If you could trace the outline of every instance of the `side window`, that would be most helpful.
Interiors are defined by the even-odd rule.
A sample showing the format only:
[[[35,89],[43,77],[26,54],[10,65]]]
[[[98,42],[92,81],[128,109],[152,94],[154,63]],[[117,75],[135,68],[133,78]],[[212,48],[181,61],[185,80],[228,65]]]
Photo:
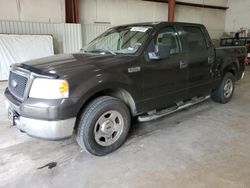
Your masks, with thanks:
[[[159,45],[165,45],[170,47],[170,54],[173,55],[171,54],[176,54],[180,52],[179,41],[178,43],[177,33],[172,27],[168,27],[163,29],[158,33],[158,34],[156,38],[156,44]]]
[[[199,51],[203,49],[203,50],[207,48],[206,42],[202,31],[199,27],[191,26],[185,26],[183,27],[184,33],[184,39],[186,43],[191,51]]]

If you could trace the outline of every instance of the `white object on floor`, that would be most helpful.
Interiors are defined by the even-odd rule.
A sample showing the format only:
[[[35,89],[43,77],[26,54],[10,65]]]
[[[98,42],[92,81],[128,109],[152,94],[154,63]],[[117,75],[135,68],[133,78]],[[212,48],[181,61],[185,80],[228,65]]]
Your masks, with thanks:
[[[8,78],[10,65],[14,64],[15,63],[20,63],[34,59],[40,58],[48,56],[54,55],[53,42],[53,37],[50,35],[22,35],[4,34],[0,34],[0,80],[7,80]]]

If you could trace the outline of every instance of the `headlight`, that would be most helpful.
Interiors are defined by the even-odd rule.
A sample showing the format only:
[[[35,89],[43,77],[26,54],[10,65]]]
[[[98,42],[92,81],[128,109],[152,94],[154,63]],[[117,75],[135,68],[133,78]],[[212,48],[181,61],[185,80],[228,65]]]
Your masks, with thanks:
[[[55,99],[68,98],[69,94],[69,87],[68,82],[64,80],[51,79],[39,78],[35,78],[33,82],[29,95],[29,97],[33,98],[50,99]]]

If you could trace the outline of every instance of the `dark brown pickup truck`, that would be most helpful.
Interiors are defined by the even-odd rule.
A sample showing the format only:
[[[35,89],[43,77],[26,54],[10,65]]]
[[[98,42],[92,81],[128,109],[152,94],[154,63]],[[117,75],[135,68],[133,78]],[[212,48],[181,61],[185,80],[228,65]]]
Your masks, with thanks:
[[[242,78],[245,70],[246,47],[232,47],[214,48],[205,26],[198,24],[158,22],[160,23],[144,23],[119,26],[110,29],[95,39],[84,49],[82,53],[58,55],[13,65],[10,71],[8,86],[5,92],[7,106],[9,110],[9,116],[11,123],[27,134],[36,137],[53,140],[68,138],[75,132],[79,146],[92,154],[102,156],[115,150],[123,144],[129,132],[131,117],[137,116],[140,121],[149,121],[205,100],[210,96],[214,100],[221,103],[227,103],[232,98],[234,89],[234,82]]]

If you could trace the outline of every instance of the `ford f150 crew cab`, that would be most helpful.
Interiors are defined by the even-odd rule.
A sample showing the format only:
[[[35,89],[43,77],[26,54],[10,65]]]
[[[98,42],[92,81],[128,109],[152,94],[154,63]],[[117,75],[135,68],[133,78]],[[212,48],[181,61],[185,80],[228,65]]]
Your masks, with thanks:
[[[210,96],[215,101],[222,103],[228,103],[234,94],[234,82],[243,78],[245,67],[246,47],[226,47],[214,48],[208,33],[204,26],[199,24],[158,22],[159,23],[143,23],[119,26],[109,29],[91,42],[82,53],[58,55],[13,65],[10,70],[8,85],[5,93],[11,124],[31,136],[45,139],[54,140],[67,138],[75,134],[80,147],[92,154],[102,156],[115,150],[123,144],[128,134],[132,117],[137,117],[141,121],[149,121],[205,100]]]

